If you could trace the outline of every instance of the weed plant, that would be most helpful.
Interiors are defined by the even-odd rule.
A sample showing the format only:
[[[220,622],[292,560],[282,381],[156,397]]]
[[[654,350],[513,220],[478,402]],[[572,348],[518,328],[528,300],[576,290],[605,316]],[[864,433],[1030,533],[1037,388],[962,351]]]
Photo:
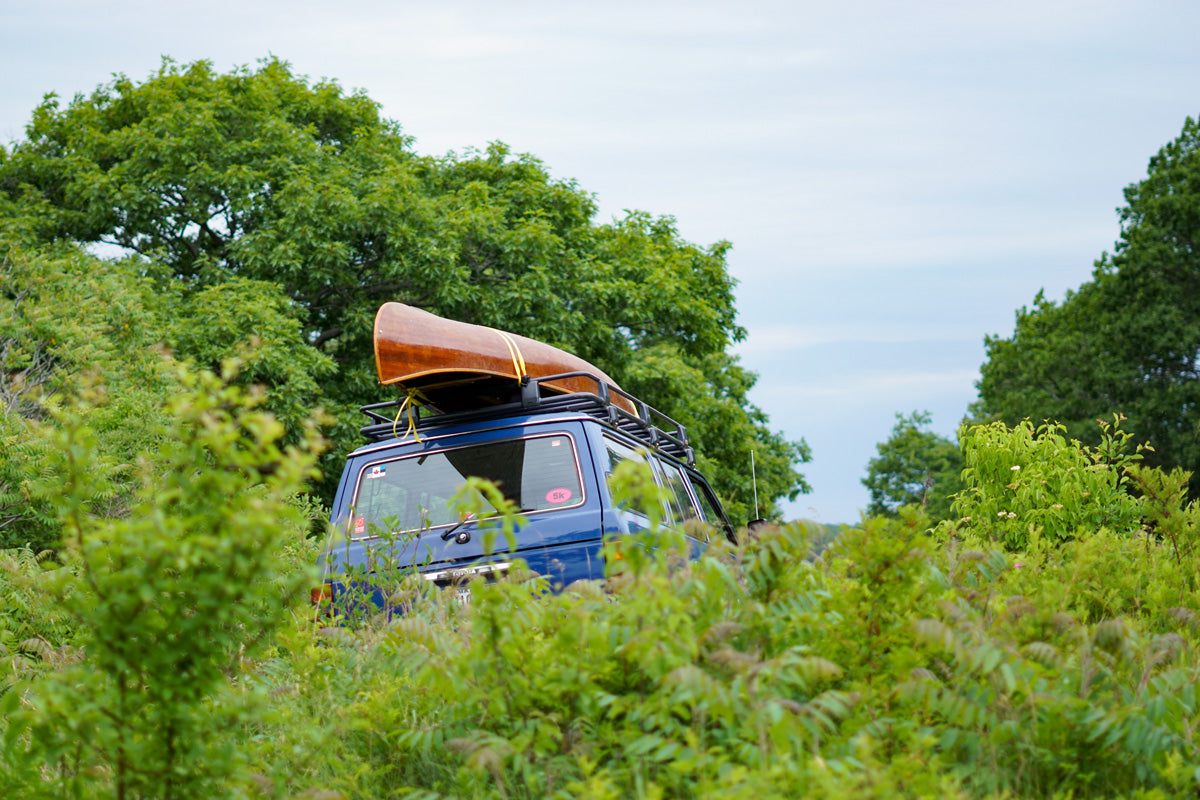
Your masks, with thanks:
[[[89,424],[89,409],[105,402],[103,387],[93,386],[74,403],[55,412],[55,424],[38,429],[52,446],[39,492],[56,513],[62,530],[61,567],[50,571],[10,570],[5,592],[27,600],[24,612],[5,616],[34,632],[54,628],[80,654],[66,663],[43,657],[49,669],[26,683],[15,670],[1,700],[4,715],[3,788],[16,797],[190,798],[225,794],[239,758],[232,732],[258,699],[240,680],[247,661],[261,649],[284,618],[284,611],[308,579],[308,570],[285,570],[284,531],[308,526],[293,499],[311,475],[315,439],[310,434],[303,447],[282,447],[283,426],[256,408],[258,400],[222,379],[179,371],[179,382],[187,390],[169,402],[159,450],[136,465],[137,484],[129,514],[114,518],[99,513],[93,501],[108,472]],[[29,599],[44,593],[65,614],[37,620],[44,601]]]
[[[504,580],[473,582],[469,605],[382,561],[369,578],[387,591],[392,608],[337,624],[293,600],[319,545],[305,537],[307,509],[285,499],[286,475],[267,422],[240,410],[231,389],[204,386],[220,402],[186,399],[173,412],[224,421],[163,456],[188,476],[173,487],[148,486],[128,523],[106,522],[67,500],[61,506],[67,541],[80,541],[58,565],[24,550],[9,556],[0,589],[13,603],[0,612],[5,660],[3,790],[28,796],[389,797],[556,798],[775,797],[1194,797],[1200,787],[1197,767],[1200,512],[1185,500],[1186,474],[1146,469],[1117,434],[1106,451],[1085,449],[1049,430],[991,428],[967,441],[968,491],[958,498],[960,516],[933,527],[917,507],[848,527],[817,557],[810,543],[824,528],[803,522],[742,532],[735,545],[716,535],[695,560],[680,532],[661,525],[605,544],[606,579],[553,592],[518,561]],[[614,481],[622,501],[654,509],[656,486],[631,464]],[[87,463],[86,436],[64,422],[60,452]],[[979,510],[1003,503],[1022,525],[998,524]],[[1041,475],[1031,489],[1002,467],[1019,454],[1024,476]],[[1073,518],[1053,507],[1073,491],[1080,495]],[[463,499],[482,508],[487,487],[475,486]]]
[[[445,797],[927,797],[1193,796],[1196,790],[1196,624],[1194,510],[1178,506],[1178,475],[1162,486],[1158,526],[1173,535],[1125,525],[1093,529],[1071,522],[1071,536],[1048,536],[1037,523],[1024,529],[1026,550],[1012,550],[992,525],[961,518],[933,529],[917,508],[849,528],[818,558],[808,544],[820,529],[804,522],[743,533],[736,546],[714,539],[701,559],[688,561],[680,534],[660,526],[606,546],[607,580],[548,595],[521,578],[474,586],[470,606],[458,609],[444,594],[430,593],[408,615],[375,621],[292,660],[286,701],[276,706],[281,734],[308,725],[316,750],[283,752],[277,734],[261,733],[254,757],[281,797],[317,788],[344,796]],[[1126,496],[1108,499],[1124,520],[1146,512],[1155,494],[1128,492],[1132,482],[1157,480],[1130,458],[1095,479]],[[1056,440],[1058,456],[1024,462],[1062,485],[1076,478],[1055,473],[1096,465],[1095,452]],[[989,432],[1002,454],[977,454],[975,463],[1023,448],[1027,431]],[[647,488],[629,479],[624,497]]]

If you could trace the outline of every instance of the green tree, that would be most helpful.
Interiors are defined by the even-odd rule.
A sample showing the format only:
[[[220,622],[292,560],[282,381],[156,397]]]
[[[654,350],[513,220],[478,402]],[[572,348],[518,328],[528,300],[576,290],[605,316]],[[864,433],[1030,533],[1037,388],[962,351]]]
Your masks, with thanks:
[[[223,796],[238,758],[227,731],[246,717],[247,707],[228,679],[280,624],[310,575],[288,569],[280,547],[305,520],[293,500],[310,476],[319,439],[307,425],[299,446],[284,446],[284,427],[251,396],[207,372],[195,375],[179,367],[172,370],[180,391],[167,400],[156,431],[159,447],[138,460],[130,514],[118,520],[96,513],[94,498],[106,491],[113,464],[88,422],[101,417],[91,411],[109,398],[101,386],[85,387],[78,402],[65,404],[53,414],[55,424],[36,425],[33,435],[46,438],[53,467],[33,492],[51,506],[64,532],[63,567],[26,580],[28,591],[51,591],[76,621],[85,659],[23,688],[24,708],[6,702],[6,760],[24,770],[22,797],[178,797]]]
[[[888,440],[877,445],[878,455],[869,461],[866,476],[862,481],[869,491],[870,498],[867,514],[894,516],[901,507],[915,504],[923,507],[928,515],[936,521],[951,517],[951,502],[954,495],[963,488],[961,473],[963,465],[962,452],[957,444],[928,430],[931,415],[926,411],[915,411],[909,415],[896,414],[897,421]]]
[[[1025,418],[1062,422],[1071,436],[1092,444],[1099,441],[1095,420],[1118,412],[1128,416],[1127,430],[1154,447],[1145,458],[1152,465],[1178,465],[1195,473],[1200,472],[1200,384],[1197,360],[1200,346],[1200,192],[1200,123],[1188,118],[1179,137],[1164,147],[1150,160],[1147,178],[1125,189],[1126,206],[1120,210],[1122,232],[1113,252],[1098,259],[1091,280],[1056,304],[1039,293],[1032,307],[1018,310],[1013,336],[986,338],[987,359],[981,369],[979,416],[1000,419],[1013,426]],[[1193,491],[1200,489],[1200,482],[1193,476]]]
[[[315,379],[332,370],[332,361],[307,344],[293,305],[274,284],[238,279],[185,294],[177,281],[145,274],[149,265],[137,259],[102,260],[66,243],[27,249],[11,246],[0,257],[0,445],[0,547],[28,545],[36,550],[56,545],[58,532],[41,499],[31,496],[30,485],[41,475],[45,441],[31,433],[36,423],[47,420],[57,405],[73,397],[84,380],[105,385],[110,401],[102,405],[81,407],[100,449],[115,465],[93,499],[97,511],[117,519],[127,511],[135,463],[140,455],[157,450],[165,400],[180,390],[175,373],[165,368],[168,353],[205,369],[218,370],[226,359],[240,356],[244,366],[235,380],[239,385],[267,387],[264,408],[286,425],[293,443],[321,396]]]
[[[0,189],[10,201],[38,207],[41,235],[115,244],[165,264],[187,294],[220,285],[234,277],[278,285],[293,305],[308,343],[337,366],[326,373],[314,372],[327,406],[340,419],[330,459],[357,442],[355,407],[384,398],[373,377],[372,316],[383,301],[399,300],[447,317],[506,329],[562,347],[591,361],[692,430],[697,450],[712,463],[727,464],[714,481],[739,518],[753,500],[747,455],[753,449],[768,468],[758,476],[760,493],[772,501],[808,489],[795,467],[809,458],[807,446],[778,436],[745,395],[756,379],[727,350],[746,333],[737,324],[725,241],[703,248],[680,239],[672,219],[635,212],[609,224],[595,223],[596,202],[572,182],[553,179],[538,160],[493,143],[485,151],[435,158],[415,155],[398,125],[380,117],[377,105],[361,93],[345,93],[332,81],[311,85],[276,59],[220,75],[206,61],[184,66],[168,61],[142,84],[120,77],[63,107],[52,95],[35,112],[24,141],[16,143],[0,165]],[[338,473],[332,459],[324,463],[331,480]]]
[[[168,316],[160,321],[164,341],[176,357],[193,362],[199,368],[219,372],[224,361],[236,355],[243,361],[234,381],[242,387],[258,386],[266,390],[265,407],[281,421],[289,432],[288,441],[294,441],[322,396],[318,381],[334,372],[332,359],[309,345],[305,340],[298,310],[274,283],[237,277],[213,286],[187,293],[164,304]],[[177,285],[168,284],[167,289],[178,289]]]
[[[173,391],[173,382],[161,372],[161,356],[153,351],[156,313],[145,302],[155,297],[127,262],[104,263],[67,244],[36,251],[12,252],[0,259],[0,382],[0,433],[4,446],[0,448],[0,547],[28,545],[36,549],[55,546],[59,535],[42,499],[30,495],[29,486],[42,475],[43,440],[31,434],[35,424],[48,418],[57,404],[74,392],[85,378],[106,383],[113,401],[86,413],[99,446],[113,462],[105,480],[92,482],[96,492],[91,501],[98,512],[120,517],[126,508],[126,495],[120,490],[138,453],[155,450],[158,444],[152,431],[159,418],[162,400]]]

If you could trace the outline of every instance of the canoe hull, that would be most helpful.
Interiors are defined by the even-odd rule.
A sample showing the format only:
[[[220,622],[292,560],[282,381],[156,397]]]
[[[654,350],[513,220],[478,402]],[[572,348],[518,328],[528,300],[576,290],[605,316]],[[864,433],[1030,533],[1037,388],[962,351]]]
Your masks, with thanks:
[[[514,401],[518,395],[521,377],[539,378],[571,372],[586,372],[612,387],[619,388],[611,378],[587,361],[550,345],[525,337],[484,326],[450,320],[401,303],[391,302],[382,305],[376,315],[374,331],[375,357],[379,382],[384,385],[395,385],[418,396],[420,401],[441,411],[450,412]],[[583,376],[544,382],[543,386],[562,393],[581,392],[596,393],[597,383]]]

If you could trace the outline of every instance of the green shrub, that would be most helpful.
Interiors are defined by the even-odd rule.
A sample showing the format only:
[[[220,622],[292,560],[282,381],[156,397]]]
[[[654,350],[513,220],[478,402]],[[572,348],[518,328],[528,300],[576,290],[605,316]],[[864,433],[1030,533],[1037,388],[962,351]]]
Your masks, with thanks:
[[[30,546],[36,551],[57,546],[58,527],[45,497],[31,491],[31,482],[43,478],[56,479],[44,473],[47,439],[33,433],[32,424],[48,420],[55,405],[72,396],[87,381],[104,383],[109,394],[106,404],[75,407],[75,413],[88,415],[87,425],[106,461],[105,480],[92,479],[89,483],[95,493],[88,501],[99,511],[117,517],[128,510],[132,463],[138,454],[157,449],[156,431],[163,427],[163,402],[179,388],[155,346],[157,339],[154,305],[159,301],[137,261],[102,262],[73,247],[62,245],[9,253],[0,265],[0,362],[0,536],[0,548]]]
[[[1185,476],[1140,468],[1114,428],[1108,449],[1092,450],[1024,428],[994,435],[993,466],[1024,452],[1023,471],[1060,493],[1108,488],[1107,527],[1079,520],[1047,531],[1031,493],[1004,486],[975,485],[980,497],[1023,498],[1026,527],[1007,539],[982,515],[936,527],[914,507],[846,529],[816,558],[811,544],[827,531],[808,522],[744,532],[736,547],[717,537],[700,560],[688,560],[681,534],[660,527],[607,544],[605,581],[577,584],[555,596],[517,561],[507,580],[475,584],[469,606],[402,573],[390,587],[404,616],[371,615],[336,628],[255,588],[243,596],[237,613],[197,630],[199,663],[185,680],[178,660],[156,652],[126,673],[117,669],[132,652],[94,639],[114,619],[87,577],[114,599],[151,590],[148,608],[226,613],[189,594],[213,575],[161,569],[159,538],[142,518],[217,520],[231,532],[272,496],[274,470],[229,466],[210,460],[202,470],[139,470],[138,475],[186,475],[168,486],[149,478],[159,505],[138,504],[125,522],[98,518],[82,478],[77,499],[54,507],[78,512],[103,544],[72,548],[47,579],[29,551],[17,558],[0,593],[41,581],[76,592],[67,618],[51,615],[49,602],[28,603],[22,615],[0,613],[0,627],[19,617],[48,642],[86,644],[87,661],[74,666],[22,649],[26,673],[10,678],[0,790],[92,796],[123,786],[129,796],[206,791],[238,796],[558,798],[675,797],[1194,797],[1200,785],[1193,731],[1200,726],[1200,603],[1197,511],[1182,504]],[[286,534],[259,541],[262,575],[282,593],[307,579],[315,547],[295,520]],[[657,489],[645,474],[623,468],[614,483],[624,497],[654,510]],[[87,437],[67,424],[53,450],[105,474],[105,461],[78,447]],[[163,502],[185,483],[222,488],[223,501],[202,506]],[[188,735],[168,781],[164,746],[172,730]],[[152,613],[126,630],[147,642],[164,631]],[[171,539],[203,552],[210,543],[170,524]],[[171,445],[158,466],[197,462]],[[248,473],[266,488],[240,488],[223,476]],[[290,501],[288,519],[320,513],[303,501]],[[488,486],[468,486],[462,495],[467,504]],[[248,645],[275,630],[268,649]],[[1131,487],[1142,517],[1132,525]],[[122,754],[143,759],[134,770]]]
[[[658,528],[612,542],[605,551],[610,577],[602,584],[578,583],[559,595],[544,595],[542,584],[518,569],[505,581],[475,586],[470,607],[448,614],[445,597],[428,596],[405,617],[339,633],[292,662],[298,671],[281,680],[297,689],[281,697],[277,714],[289,723],[255,736],[258,769],[292,793],[317,788],[351,796],[568,797],[745,797],[844,796],[847,792],[884,797],[906,788],[953,797],[955,783],[933,759],[889,761],[889,745],[864,734],[848,742],[843,726],[872,687],[888,685],[887,643],[898,641],[914,653],[911,632],[903,625],[905,600],[922,593],[921,523],[888,521],[887,544],[870,534],[845,551],[847,564],[860,554],[879,566],[857,575],[864,591],[853,593],[808,558],[811,537],[825,532],[806,523],[762,529],[735,548],[716,539],[701,560],[687,561],[681,535]],[[852,646],[856,626],[863,620],[877,630],[874,654]],[[626,495],[653,491],[653,485],[623,472],[615,482]],[[307,735],[321,744],[309,757],[296,755],[296,742]],[[852,656],[852,673],[826,657],[832,651]],[[837,650],[836,637],[844,636],[848,648]],[[894,591],[886,585],[902,573]],[[875,605],[874,619],[863,608]]]
[[[328,791],[330,796],[479,797],[921,797],[1192,796],[1200,784],[1187,766],[1198,758],[1189,731],[1198,724],[1195,614],[1187,615],[1172,581],[1154,577],[1175,556],[1167,542],[1105,530],[1052,545],[1035,535],[1035,551],[1012,555],[990,545],[968,522],[929,533],[927,518],[912,508],[844,530],[832,547],[814,561],[809,540],[821,531],[806,523],[761,529],[734,547],[716,543],[697,562],[684,560],[678,533],[657,528],[608,546],[609,579],[547,597],[527,573],[476,588],[469,607],[451,607],[445,594],[426,594],[407,616],[336,633],[315,648],[296,630],[293,656],[272,685],[291,687],[274,706],[275,725],[260,723],[252,743],[256,767],[278,792]],[[654,491],[635,476],[622,475],[623,492]]]
[[[930,658],[898,685],[895,699],[973,796],[1009,793],[1018,796],[1131,796],[1156,789],[1188,796],[1200,786],[1196,775],[1183,778],[1169,766],[1175,758],[1196,759],[1190,730],[1200,719],[1195,697],[1200,680],[1195,639],[1184,622],[1166,608],[1139,608],[1137,590],[1153,587],[1155,562],[1147,558],[1147,541],[1105,532],[1073,541],[1034,557],[966,550],[945,579],[952,591],[930,617],[911,621],[917,644]]]
[[[964,488],[953,504],[954,511],[1010,551],[1026,550],[1032,536],[1039,535],[1054,543],[1106,527],[1122,533],[1138,530],[1143,512],[1140,502],[1126,490],[1129,479],[1125,469],[1140,459],[1141,447],[1129,453],[1131,435],[1119,430],[1119,420],[1112,426],[1102,422],[1102,443],[1093,449],[1066,438],[1064,426],[1048,423],[1036,427],[1027,420],[1011,428],[1000,422],[964,428],[959,434],[964,450]]]
[[[211,376],[176,372],[176,378],[185,391],[172,400],[164,413],[169,422],[156,432],[162,446],[136,464],[137,483],[129,515],[117,520],[97,513],[92,500],[109,471],[86,411],[105,402],[99,391],[87,392],[81,404],[64,409],[42,432],[52,446],[54,478],[34,488],[54,508],[62,525],[65,566],[26,590],[49,592],[72,616],[86,657],[77,665],[47,675],[22,691],[7,694],[7,765],[27,782],[24,796],[85,797],[111,792],[118,797],[187,798],[223,794],[237,760],[229,730],[244,717],[250,693],[232,691],[229,682],[277,626],[300,588],[309,580],[308,571],[285,571],[279,548],[290,530],[303,532],[308,526],[292,499],[312,475],[312,432],[301,447],[280,447],[284,428],[272,417],[254,408],[258,400]]]

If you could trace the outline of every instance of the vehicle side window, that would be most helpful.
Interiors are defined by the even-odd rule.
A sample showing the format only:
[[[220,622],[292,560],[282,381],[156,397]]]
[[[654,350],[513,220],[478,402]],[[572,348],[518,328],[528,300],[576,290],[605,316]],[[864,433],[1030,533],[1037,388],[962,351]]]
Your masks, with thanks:
[[[609,475],[619,462],[630,460],[649,463],[657,483],[667,489],[664,501],[664,522],[669,525],[681,525],[708,516],[698,508],[690,490],[688,480],[680,467],[665,461],[656,455],[648,455],[615,440],[604,437],[610,461]],[[714,525],[721,526],[720,517],[713,511]]]
[[[720,507],[710,488],[701,481],[693,480],[691,485],[705,521],[717,529],[723,531],[732,541],[733,533],[724,516],[719,510]]]
[[[676,523],[682,523],[699,517],[698,511],[689,491],[686,479],[678,467],[655,458],[660,469],[663,484],[669,491],[668,501]]]
[[[609,459],[609,467],[607,471],[610,474],[614,471],[617,465],[625,461],[631,461],[644,462],[645,459],[642,453],[620,442],[605,436],[604,440]]]
[[[639,463],[646,463],[646,459],[643,453],[623,443],[605,436],[604,439],[609,461],[606,477],[610,479],[618,464],[627,461],[631,461]],[[645,515],[645,508],[630,509],[641,514]]]

